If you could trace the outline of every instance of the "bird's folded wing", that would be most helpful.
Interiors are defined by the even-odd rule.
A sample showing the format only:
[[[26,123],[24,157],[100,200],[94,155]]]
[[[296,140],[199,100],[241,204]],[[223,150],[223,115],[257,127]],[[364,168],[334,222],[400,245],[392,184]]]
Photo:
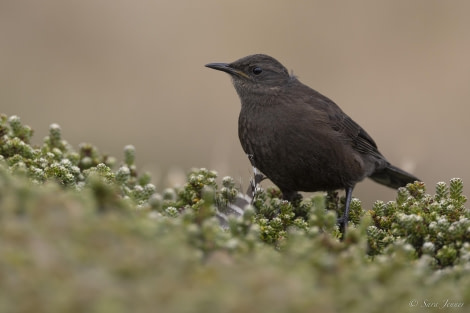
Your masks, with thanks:
[[[340,138],[349,141],[354,149],[360,153],[374,156],[380,159],[385,159],[378,150],[376,143],[368,133],[359,125],[346,114],[341,109],[336,103],[318,93],[316,99],[316,106],[320,103],[323,105],[328,113],[329,123],[333,129],[341,134]],[[318,99],[319,95],[322,99]]]

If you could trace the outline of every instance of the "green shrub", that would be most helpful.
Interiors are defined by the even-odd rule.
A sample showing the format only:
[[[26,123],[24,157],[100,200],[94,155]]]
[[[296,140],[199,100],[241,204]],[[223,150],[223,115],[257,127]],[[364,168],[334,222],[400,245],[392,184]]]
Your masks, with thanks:
[[[426,194],[425,185],[419,182],[398,190],[397,200],[386,203],[377,201],[370,211],[364,211],[359,200],[354,199],[351,205],[351,220],[346,237],[341,241],[335,217],[344,204],[336,192],[290,202],[282,201],[278,189],[258,190],[252,204],[244,208],[244,213],[227,217],[227,227],[220,227],[218,216],[240,196],[232,178],[226,176],[218,187],[216,172],[203,169],[192,169],[184,186],[157,191],[148,173],[139,175],[135,161],[135,148],[126,145],[122,164],[118,166],[115,158],[101,154],[90,144],[79,145],[78,153],[63,139],[59,125],[51,124],[50,133],[41,146],[35,147],[30,144],[32,129],[22,125],[18,117],[0,116],[0,312],[250,312],[415,312],[444,311],[452,304],[462,310],[470,304],[470,248],[470,223],[461,179],[437,184],[435,195]]]

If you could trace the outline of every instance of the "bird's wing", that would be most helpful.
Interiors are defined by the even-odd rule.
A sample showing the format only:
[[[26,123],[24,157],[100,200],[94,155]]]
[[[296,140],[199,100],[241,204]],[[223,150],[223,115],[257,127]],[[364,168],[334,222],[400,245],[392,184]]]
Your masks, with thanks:
[[[346,114],[341,109],[338,105],[328,98],[316,92],[315,96],[311,98],[313,100],[312,105],[316,106],[320,105],[327,112],[329,123],[334,130],[341,133],[341,137],[350,142],[355,150],[362,154],[366,154],[374,156],[380,159],[384,159],[378,150],[376,143],[366,131]]]
[[[341,112],[343,114],[338,114],[334,119],[334,127],[338,128],[338,131],[342,132],[352,143],[355,150],[361,153],[366,154],[370,154],[382,158],[382,156],[378,150],[377,146],[375,142],[367,132],[359,125],[348,116],[345,113]]]

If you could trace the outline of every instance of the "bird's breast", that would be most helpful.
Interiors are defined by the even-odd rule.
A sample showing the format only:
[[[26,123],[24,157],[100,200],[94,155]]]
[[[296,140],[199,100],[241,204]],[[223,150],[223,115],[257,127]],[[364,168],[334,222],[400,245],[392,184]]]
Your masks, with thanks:
[[[288,110],[279,110],[280,106],[258,105],[260,106],[242,107],[239,118],[239,138],[245,153],[253,155],[254,159],[260,161],[281,160],[285,158],[300,146],[313,142],[308,138],[313,135],[311,131],[305,132],[299,131],[295,120],[295,116]],[[295,155],[302,157],[299,153]]]
[[[320,190],[324,187],[338,188],[361,178],[362,173],[360,160],[355,160],[353,154],[349,159],[343,156],[351,154],[349,145],[331,128],[325,125],[323,119],[309,111],[287,106],[283,107],[260,107],[255,108],[242,108],[239,118],[239,139],[246,154],[250,155],[252,163],[273,181],[278,186],[285,189],[309,191]],[[345,177],[344,173],[346,169],[353,173],[351,177]],[[319,179],[326,179],[331,185],[325,186],[324,181]]]

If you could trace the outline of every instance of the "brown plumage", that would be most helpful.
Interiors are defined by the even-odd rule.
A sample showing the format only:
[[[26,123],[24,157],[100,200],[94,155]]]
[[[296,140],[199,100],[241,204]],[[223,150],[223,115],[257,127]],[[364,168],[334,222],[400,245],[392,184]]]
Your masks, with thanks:
[[[340,109],[333,101],[300,82],[295,76],[290,75],[285,67],[272,57],[260,54],[245,57],[229,64],[223,63],[210,63],[207,67],[229,73],[241,101],[241,111],[239,117],[239,138],[244,151],[249,156],[250,162],[282,190],[284,199],[291,200],[297,191],[323,191],[339,189],[346,189],[346,207],[344,216],[339,220],[343,232],[348,220],[349,208],[353,187],[367,176],[381,184],[394,188],[400,187],[420,179],[390,164],[378,150],[376,144],[369,134]]]

